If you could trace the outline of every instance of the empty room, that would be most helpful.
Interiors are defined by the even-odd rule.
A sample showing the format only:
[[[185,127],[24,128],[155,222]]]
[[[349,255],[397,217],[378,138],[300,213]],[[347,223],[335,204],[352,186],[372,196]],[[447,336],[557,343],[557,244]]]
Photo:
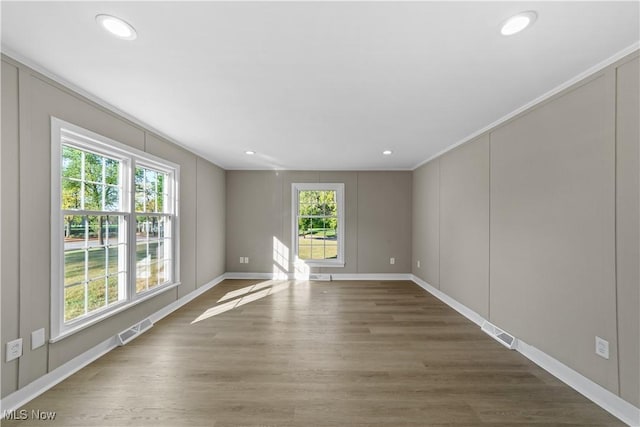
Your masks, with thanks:
[[[640,426],[640,2],[276,1],[1,1],[0,292],[0,424],[4,426],[132,426]]]

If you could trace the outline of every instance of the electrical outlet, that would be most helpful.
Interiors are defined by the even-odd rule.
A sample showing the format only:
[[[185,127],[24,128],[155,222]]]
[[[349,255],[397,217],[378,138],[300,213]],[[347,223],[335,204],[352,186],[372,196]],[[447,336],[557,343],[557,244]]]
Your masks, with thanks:
[[[243,264],[244,262],[244,257],[240,257],[239,260],[240,264]]]
[[[6,362],[8,362],[18,358],[22,356],[22,338],[17,339],[6,343]]]
[[[420,268],[421,267],[421,263],[420,260],[417,260],[417,268]]]
[[[606,359],[609,359],[609,342],[597,336],[595,338],[595,350],[596,354]]]
[[[244,257],[244,263],[247,264],[249,263],[249,257]]]
[[[396,258],[392,257],[390,259],[390,264],[393,265],[395,264],[395,259]]]
[[[41,328],[31,333],[31,349],[34,350],[38,348],[43,346],[45,342],[45,332],[44,328]]]

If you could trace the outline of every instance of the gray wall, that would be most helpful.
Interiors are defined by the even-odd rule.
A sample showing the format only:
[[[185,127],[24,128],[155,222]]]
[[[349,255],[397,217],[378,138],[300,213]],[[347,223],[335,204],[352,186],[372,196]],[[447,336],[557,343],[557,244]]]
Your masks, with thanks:
[[[294,271],[291,249],[291,184],[295,182],[339,182],[345,184],[345,268],[319,268],[311,271],[336,274],[349,273],[406,273],[410,271],[411,253],[411,172],[340,172],[288,171],[227,171],[227,257],[226,270],[230,272],[253,272],[272,273],[276,267],[289,273]],[[274,261],[274,239],[278,240],[288,252],[289,266],[278,267]],[[250,264],[239,264],[239,256],[249,256]],[[389,265],[389,257],[396,257],[395,265]]]
[[[224,223],[225,183],[224,171],[189,152],[104,109],[9,58],[2,57],[2,143],[1,147],[2,199],[2,320],[1,343],[22,337],[24,353],[20,359],[7,363],[2,359],[2,397],[6,396],[191,291],[224,272]],[[48,339],[50,330],[50,145],[50,116],[55,116],[136,148],[180,164],[181,168],[180,204],[181,226],[181,249],[180,268],[182,285],[170,290],[57,342],[31,351],[30,332],[44,327]],[[201,270],[195,269],[198,249],[208,250],[208,258],[202,263],[207,266]],[[202,204],[201,221],[197,221],[197,207]],[[202,194],[196,192],[196,188],[204,189]]]
[[[487,135],[445,153],[440,159],[440,290],[472,309],[484,317],[488,317],[489,297],[488,293],[489,285],[489,142]]]
[[[608,389],[618,391],[615,285],[615,197],[614,72],[610,70],[491,133],[491,320],[561,361],[567,361],[570,366]],[[596,355],[594,349],[596,335],[610,342],[611,359],[606,360]]]
[[[414,261],[421,260],[422,268],[413,267],[414,273],[456,299],[523,340],[547,353],[631,403],[639,407],[639,268],[638,264],[639,212],[638,58],[636,53],[577,84],[476,139],[445,154],[414,171],[414,255]],[[610,358],[605,360],[594,353],[596,335],[609,341]],[[432,243],[425,242],[439,239],[437,255]]]
[[[225,222],[226,208],[225,204],[226,190],[225,171],[201,158],[197,158],[197,179],[194,194],[197,194],[196,203],[196,233],[195,237],[196,247],[196,278],[195,285],[198,287],[205,284],[225,271],[225,254],[226,226]]]
[[[2,200],[1,210],[1,261],[2,265],[0,281],[2,323],[0,331],[3,345],[6,341],[19,337],[18,319],[19,295],[19,245],[15,243],[19,241],[19,189],[16,184],[18,179],[19,150],[18,93],[18,68],[2,62],[1,83],[2,102],[0,160],[2,164],[0,168],[2,175],[0,180]],[[18,359],[5,363],[5,355],[2,353],[2,397],[17,388],[18,378]]]
[[[412,228],[413,232],[412,247],[412,273],[435,287],[440,289],[440,159],[436,159],[413,171],[413,192],[412,197],[413,201]]]
[[[640,331],[640,252],[639,248],[640,222],[640,175],[639,170],[640,156],[639,91],[640,60],[636,59],[625,63],[617,68],[617,134],[616,195],[617,287],[618,319],[620,392],[622,397],[640,407]]]

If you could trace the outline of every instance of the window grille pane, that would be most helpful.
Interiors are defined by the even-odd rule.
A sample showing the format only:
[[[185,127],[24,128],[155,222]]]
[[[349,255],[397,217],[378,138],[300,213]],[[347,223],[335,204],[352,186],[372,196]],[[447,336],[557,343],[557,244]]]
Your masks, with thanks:
[[[164,173],[149,168],[141,167],[137,167],[135,172],[136,198],[135,208],[137,212],[164,213],[166,206],[165,198],[167,197],[168,191],[167,185],[168,181],[168,175]]]
[[[119,187],[107,185],[108,186],[103,186],[102,190],[104,194],[104,202],[103,206],[100,210],[109,211],[119,211],[121,203],[120,198],[120,191]]]
[[[309,245],[300,243],[298,247],[298,258],[305,260],[307,260],[311,259],[312,247],[309,243]]]
[[[100,184],[90,183],[84,182],[84,203],[83,210],[102,210],[102,198],[103,186]]]
[[[157,207],[156,212],[162,213],[165,212],[165,197],[167,197],[167,190],[166,186],[167,178],[165,173],[159,173],[157,177],[157,190],[156,194],[157,200]]]
[[[338,252],[338,244],[337,239],[333,238],[334,239],[327,238],[327,240],[325,240],[325,259],[330,259],[337,258]]]
[[[136,292],[140,292],[144,291],[148,289],[148,281],[151,275],[150,265],[151,263],[151,258],[148,249],[148,244],[146,243],[136,245]]]
[[[94,311],[103,307],[106,306],[106,289],[107,281],[106,277],[96,280],[88,282],[88,290],[89,294],[88,303],[88,312]]]
[[[83,180],[86,182],[103,183],[103,178],[102,174],[103,170],[103,157],[99,155],[89,152],[85,152],[84,171],[84,175]]]
[[[65,265],[64,266],[64,285],[67,286],[80,283],[85,280],[85,251],[81,249],[79,250],[73,250],[65,251],[64,258]]]
[[[171,237],[171,221],[170,217],[162,216],[163,217],[158,217],[158,226],[157,224],[158,232],[158,238],[162,239],[165,238]]]
[[[166,217],[156,216],[137,216],[136,221],[136,234],[138,243],[149,241],[156,241],[161,239],[164,237],[169,235],[170,229],[170,219]]]
[[[113,159],[105,158],[105,184],[119,186],[120,184],[119,179],[120,181],[120,162]]]
[[[98,248],[87,249],[87,263],[88,261],[87,270],[87,279],[92,280],[98,278],[107,276],[107,263],[105,257],[107,256],[106,252],[106,248],[102,247],[96,247]]]
[[[64,178],[62,180],[62,209],[82,209],[81,183],[79,180]]]
[[[63,177],[70,178],[74,178],[77,180],[81,180],[82,161],[82,151],[65,145],[63,145],[62,150],[62,156],[61,173]]]
[[[85,314],[85,285],[83,284],[67,287],[64,289],[65,307],[65,312],[64,317],[65,321],[73,320],[74,319]]]
[[[119,280],[126,280],[122,273],[116,273],[115,275],[111,275],[107,278],[108,282],[108,304],[112,304],[117,302],[125,297],[119,294]]]

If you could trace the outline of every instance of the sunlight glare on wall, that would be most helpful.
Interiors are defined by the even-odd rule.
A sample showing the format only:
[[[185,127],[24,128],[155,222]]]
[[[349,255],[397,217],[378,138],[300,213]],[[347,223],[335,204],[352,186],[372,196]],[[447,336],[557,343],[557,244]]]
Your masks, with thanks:
[[[274,236],[273,239],[273,280],[284,280],[288,279],[289,259],[289,248],[280,241],[279,239]]]

